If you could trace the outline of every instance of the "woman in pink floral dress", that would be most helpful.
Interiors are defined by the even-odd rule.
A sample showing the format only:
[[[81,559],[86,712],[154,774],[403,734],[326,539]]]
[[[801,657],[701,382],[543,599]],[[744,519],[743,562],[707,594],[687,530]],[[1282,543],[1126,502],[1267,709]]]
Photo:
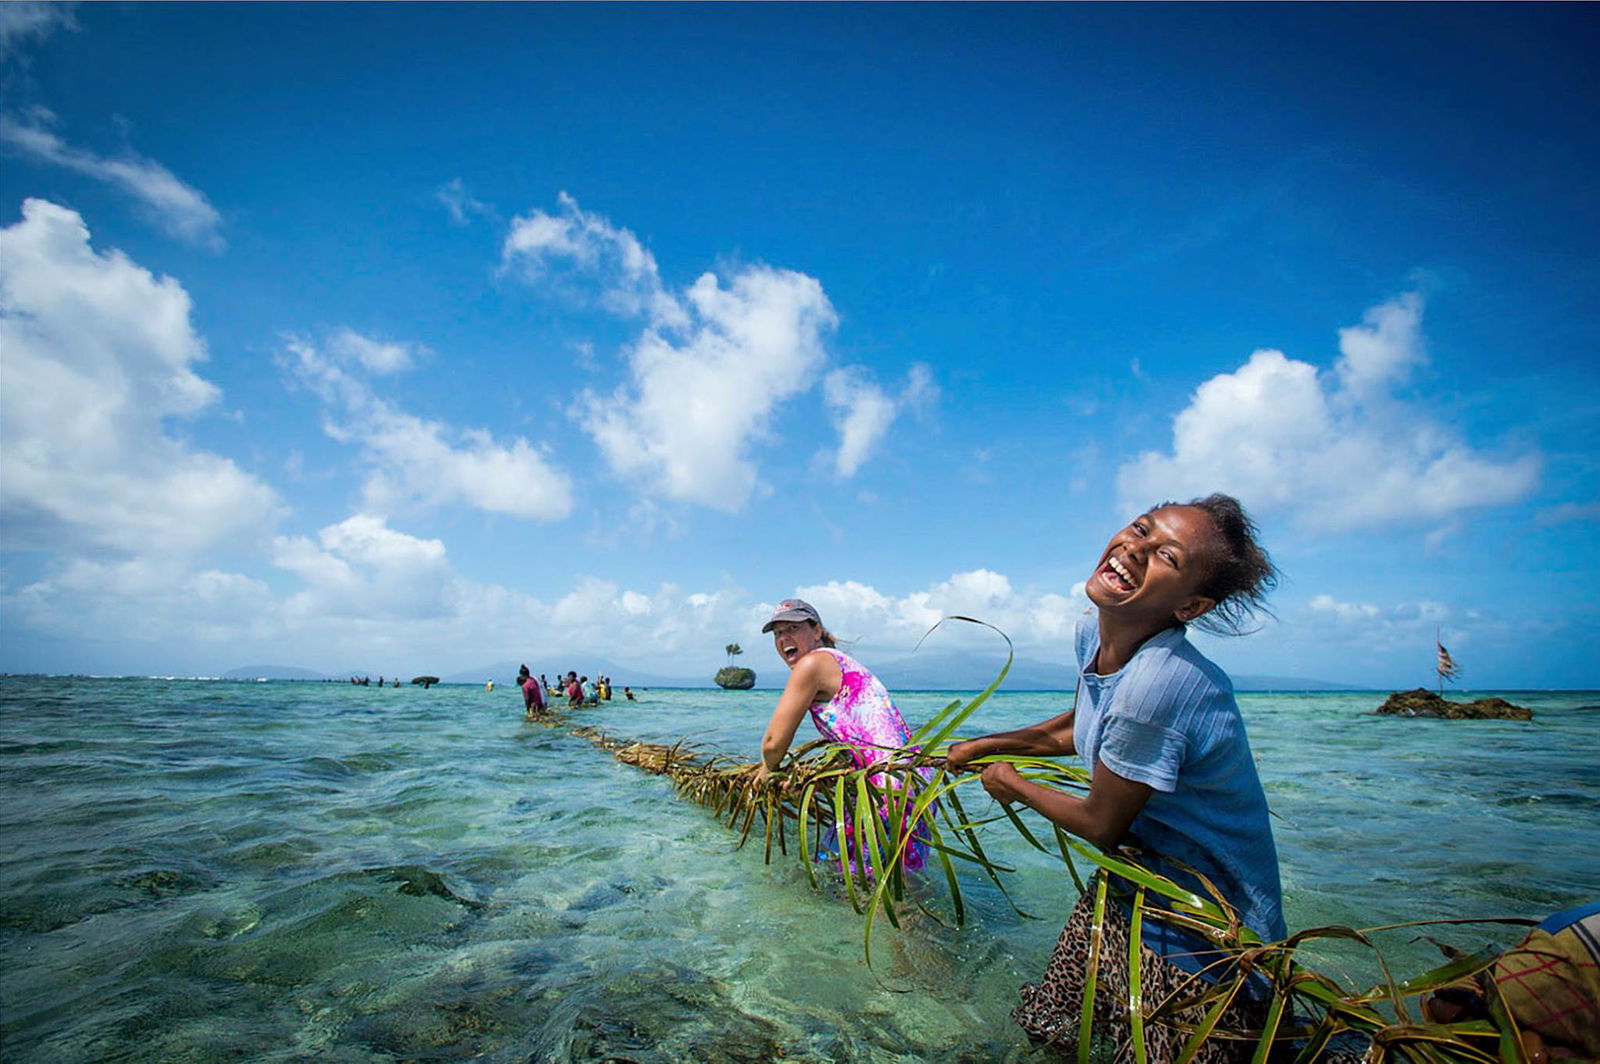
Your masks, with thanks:
[[[777,769],[789,749],[802,719],[808,714],[819,732],[827,740],[848,745],[858,768],[889,760],[895,751],[910,745],[911,731],[891,699],[884,685],[854,658],[836,648],[835,639],[823,625],[816,610],[803,600],[793,599],[781,601],[762,633],[773,633],[775,648],[792,672],[762,741],[762,779]],[[905,869],[919,869],[924,863],[927,842],[925,830],[919,830],[902,863]],[[882,791],[899,785],[885,773],[870,775],[869,781]],[[853,823],[845,822],[846,839],[853,838]],[[923,770],[925,780],[932,770]]]

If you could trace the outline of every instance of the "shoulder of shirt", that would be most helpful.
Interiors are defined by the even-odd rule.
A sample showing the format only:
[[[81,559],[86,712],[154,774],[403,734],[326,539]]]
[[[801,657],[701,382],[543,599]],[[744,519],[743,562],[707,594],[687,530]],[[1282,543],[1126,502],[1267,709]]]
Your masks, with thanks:
[[[1181,693],[1185,700],[1214,698],[1233,699],[1234,692],[1231,681],[1223,670],[1198,650],[1187,638],[1184,628],[1174,627],[1155,635],[1139,649],[1126,667],[1119,693],[1131,696],[1169,692],[1176,697]]]

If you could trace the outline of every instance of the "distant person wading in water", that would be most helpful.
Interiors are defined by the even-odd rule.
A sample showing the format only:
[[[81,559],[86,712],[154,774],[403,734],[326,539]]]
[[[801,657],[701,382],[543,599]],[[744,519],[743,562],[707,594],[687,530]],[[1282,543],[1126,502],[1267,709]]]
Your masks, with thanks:
[[[1093,775],[1089,791],[1081,797],[1027,781],[1006,761],[982,765],[984,788],[1002,803],[1022,803],[1077,836],[1106,850],[1135,845],[1145,865],[1208,898],[1209,894],[1185,865],[1208,877],[1246,925],[1268,942],[1285,938],[1278,863],[1266,802],[1231,683],[1185,636],[1190,622],[1222,634],[1239,634],[1276,582],[1276,571],[1255,538],[1256,529],[1235,498],[1216,494],[1187,504],[1162,504],[1114,534],[1084,588],[1095,610],[1079,622],[1075,641],[1080,673],[1074,709],[1036,725],[958,743],[949,750],[948,766],[955,771],[987,755],[1080,756]],[[1037,1041],[1065,1047],[1076,1043],[1093,928],[1093,884],[1075,906],[1040,982],[1024,985],[1013,1018]],[[1121,901],[1108,907],[1094,1000],[1094,1026],[1116,1042],[1116,1060],[1132,1059],[1128,1025],[1130,912]],[[1148,1008],[1169,996],[1216,956],[1205,942],[1146,915],[1141,948],[1142,998]],[[1169,1064],[1178,1057],[1189,1033],[1176,1026],[1152,1022],[1144,1028],[1149,1064]],[[1255,1045],[1211,1038],[1194,1059],[1204,1064],[1250,1057]],[[1253,1001],[1235,1001],[1221,1017],[1224,1027],[1259,1028],[1261,1008]],[[1203,1006],[1176,1014],[1191,1027],[1205,1018]],[[1126,896],[1122,879],[1111,877],[1112,898]]]
[[[523,694],[525,706],[525,717],[531,720],[544,711],[545,704],[540,681],[531,676],[527,666],[523,665],[519,674],[518,681]]]

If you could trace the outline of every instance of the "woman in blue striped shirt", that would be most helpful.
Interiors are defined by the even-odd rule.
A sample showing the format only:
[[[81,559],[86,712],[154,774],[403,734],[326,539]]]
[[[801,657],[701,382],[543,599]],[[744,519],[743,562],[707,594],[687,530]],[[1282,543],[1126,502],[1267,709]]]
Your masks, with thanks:
[[[1004,760],[983,765],[983,785],[1000,802],[1025,804],[1068,831],[1108,851],[1133,846],[1145,865],[1205,895],[1196,873],[1207,877],[1245,924],[1269,942],[1285,937],[1277,858],[1265,798],[1229,679],[1187,640],[1187,625],[1234,635],[1264,606],[1264,595],[1276,584],[1276,570],[1256,539],[1256,528],[1235,498],[1216,494],[1187,504],[1164,504],[1137,518],[1112,538],[1085,587],[1093,608],[1078,625],[1076,644],[1080,673],[1074,708],[1038,725],[958,743],[948,753],[952,770],[991,754],[1079,755],[1092,774],[1089,792],[1081,797],[1029,782]],[[1041,982],[1024,986],[1014,1017],[1035,1040],[1060,1044],[1076,1039],[1092,917],[1092,891],[1075,907]],[[1207,966],[1203,942],[1153,919],[1144,922],[1143,999],[1155,1005]],[[1124,917],[1108,930],[1122,948],[1102,948],[1095,1008],[1097,1027],[1125,1032],[1128,926]],[[1185,1039],[1178,1027],[1155,1023],[1145,1029],[1151,1064],[1175,1058]],[[1197,1060],[1225,1060],[1235,1052],[1230,1044],[1212,1039]],[[1247,1023],[1253,1007],[1246,1001],[1236,1019]],[[1120,957],[1122,972],[1107,972],[1107,964]]]

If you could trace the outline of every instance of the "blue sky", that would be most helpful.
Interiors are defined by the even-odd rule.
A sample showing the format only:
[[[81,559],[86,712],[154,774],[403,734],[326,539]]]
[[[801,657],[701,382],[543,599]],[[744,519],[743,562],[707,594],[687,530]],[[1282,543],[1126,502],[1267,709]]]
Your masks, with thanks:
[[[1229,670],[1383,686],[1428,684],[1437,629],[1475,687],[1600,687],[1600,305],[1596,25],[1583,6],[8,5],[0,8],[0,301],[0,670],[212,674],[247,663],[440,675],[512,657],[545,669],[594,657],[668,675],[705,676],[737,640],[758,672],[780,669],[758,629],[776,599],[803,594],[867,662],[903,657],[941,614],[989,619],[1036,660],[1065,661],[1085,579],[1112,531],[1154,500],[1231,490],[1253,511],[1285,578],[1261,632],[1202,644]],[[941,630],[929,647],[995,653],[993,637]]]

